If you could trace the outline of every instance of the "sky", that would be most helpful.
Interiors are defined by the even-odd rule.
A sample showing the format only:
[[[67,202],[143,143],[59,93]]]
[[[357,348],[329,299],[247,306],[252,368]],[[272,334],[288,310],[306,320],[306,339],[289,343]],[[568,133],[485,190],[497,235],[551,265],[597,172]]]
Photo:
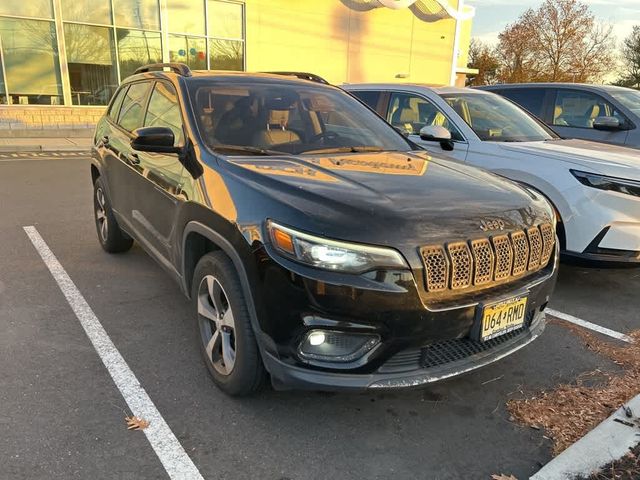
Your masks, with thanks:
[[[465,4],[476,7],[476,14],[473,21],[472,36],[491,43],[496,43],[498,34],[510,23],[514,22],[520,14],[529,8],[536,8],[543,4],[543,0],[466,0]],[[610,23],[614,26],[614,33],[618,39],[617,46],[631,32],[633,25],[640,25],[640,0],[583,0],[590,8],[597,19]]]

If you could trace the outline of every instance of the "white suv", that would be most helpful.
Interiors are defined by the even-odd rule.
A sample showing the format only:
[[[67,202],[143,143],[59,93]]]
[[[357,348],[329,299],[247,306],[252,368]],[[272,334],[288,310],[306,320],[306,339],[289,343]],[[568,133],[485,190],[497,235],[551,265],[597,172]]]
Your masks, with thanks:
[[[555,207],[558,220],[558,233],[565,255],[603,261],[640,263],[640,150],[580,140],[564,140],[541,122],[510,101],[493,93],[469,89],[400,84],[351,84],[343,87],[375,110],[395,127],[406,133],[410,139],[432,153],[439,155],[445,153],[460,161],[484,168],[532,187],[544,194]]]

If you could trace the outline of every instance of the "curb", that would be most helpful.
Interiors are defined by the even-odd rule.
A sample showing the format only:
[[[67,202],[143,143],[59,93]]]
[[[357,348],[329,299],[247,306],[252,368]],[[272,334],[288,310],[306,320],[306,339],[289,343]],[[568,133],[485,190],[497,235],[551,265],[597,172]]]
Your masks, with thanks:
[[[0,153],[27,152],[53,152],[62,151],[85,152],[90,153],[91,149],[90,147],[86,147],[75,145],[62,145],[54,146],[32,145],[15,145],[11,146],[0,146]]]
[[[633,413],[633,418],[628,418],[623,407],[620,408],[609,417],[591,431],[552,460],[533,476],[529,480],[566,480],[582,476],[588,476],[602,467],[612,462],[620,459],[632,448],[640,443],[640,394],[625,404]],[[631,426],[621,423],[615,420],[637,423],[637,427]]]

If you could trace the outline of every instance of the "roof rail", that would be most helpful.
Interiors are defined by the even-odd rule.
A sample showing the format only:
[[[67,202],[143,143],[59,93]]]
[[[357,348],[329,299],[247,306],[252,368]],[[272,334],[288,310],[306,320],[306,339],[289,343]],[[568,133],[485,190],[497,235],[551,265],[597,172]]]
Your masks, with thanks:
[[[160,71],[164,69],[164,68],[168,68],[172,71],[182,76],[188,77],[192,75],[190,68],[186,64],[182,63],[155,63],[146,65],[140,67],[135,70],[134,74],[143,73],[153,71]]]
[[[304,72],[282,71],[273,71],[271,72],[264,72],[267,73],[286,76],[293,76],[303,80],[306,80],[328,85],[330,83],[320,76],[312,73]]]

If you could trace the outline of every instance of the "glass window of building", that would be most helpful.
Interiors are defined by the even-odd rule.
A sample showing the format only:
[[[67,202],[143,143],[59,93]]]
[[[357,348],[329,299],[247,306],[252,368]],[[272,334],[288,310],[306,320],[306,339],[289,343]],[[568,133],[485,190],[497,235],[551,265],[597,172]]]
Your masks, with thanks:
[[[157,82],[151,96],[146,115],[144,126],[150,126],[165,127],[171,129],[175,137],[174,145],[178,146],[182,145],[184,136],[182,120],[176,92],[172,85],[162,82]]]
[[[67,59],[71,89],[72,101],[74,105],[106,105],[117,87],[118,83],[116,69],[113,33],[111,28],[74,24],[64,24]]]
[[[160,30],[160,25],[158,0],[113,0],[115,20],[116,25],[148,30]]]
[[[243,37],[243,5],[239,3],[235,3],[217,0],[208,0],[208,34],[213,37],[229,39],[237,39],[241,40]]]
[[[120,109],[118,124],[127,131],[131,131],[142,126],[144,111],[144,105],[151,82],[146,81],[132,84],[127,91]]]
[[[8,99],[6,94],[6,90],[4,78],[4,73],[2,68],[1,68],[3,63],[2,52],[1,41],[0,43],[0,104],[4,104],[8,103]]]
[[[232,2],[216,0],[208,0],[208,31],[209,37],[215,37],[209,39],[209,60],[210,68],[214,70],[244,70],[244,19],[243,4]]]
[[[3,87],[7,90],[9,103],[16,104],[52,104],[56,105],[62,103],[62,83],[59,66],[57,42],[54,23],[49,21],[6,18],[0,18],[0,43],[2,50],[6,76]]]
[[[209,39],[209,45],[210,67],[213,70],[231,70],[242,71],[244,68],[244,42],[231,40]]]
[[[103,24],[112,24],[110,0],[61,0],[62,4],[62,16],[64,21],[73,21]]]
[[[26,17],[53,18],[53,10],[51,0],[0,0],[0,15],[10,15]]]
[[[170,34],[169,38],[169,56],[171,62],[178,62],[187,64],[191,69],[202,70],[207,70],[206,38]]]
[[[170,32],[198,34],[205,35],[205,21],[204,0],[167,0],[167,8],[168,28]]]
[[[117,28],[117,42],[120,70],[121,81],[134,73],[135,69],[143,65],[162,62],[161,34],[158,32],[153,32],[125,29]]]

